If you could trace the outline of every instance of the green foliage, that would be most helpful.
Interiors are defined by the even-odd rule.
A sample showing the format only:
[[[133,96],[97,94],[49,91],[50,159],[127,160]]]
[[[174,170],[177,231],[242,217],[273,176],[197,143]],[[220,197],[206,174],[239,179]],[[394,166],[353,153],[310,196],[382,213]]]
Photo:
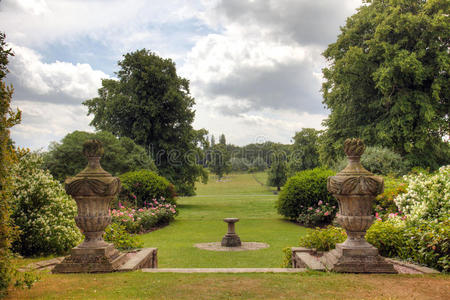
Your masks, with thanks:
[[[431,221],[433,222],[422,221],[413,223],[408,221],[403,220],[396,216],[392,216],[387,221],[377,221],[371,226],[367,232],[366,237],[367,241],[379,249],[381,255],[391,257],[397,257],[425,265],[446,272],[450,271],[450,220],[446,219],[441,222]]]
[[[145,169],[156,171],[156,167],[153,161],[143,147],[135,144],[130,138],[124,137],[118,138],[109,132],[104,131],[95,133],[91,133],[80,131],[75,131],[68,134],[62,139],[61,143],[52,143],[49,148],[49,152],[44,155],[44,167],[50,170],[53,176],[62,182],[67,178],[75,175],[86,167],[88,161],[82,153],[83,143],[87,140],[101,140],[105,153],[100,161],[103,168],[114,176],[130,171]]]
[[[10,248],[17,232],[11,223],[10,215],[11,213],[9,204],[11,196],[11,192],[10,188],[12,179],[10,175],[10,170],[12,165],[16,160],[16,155],[11,143],[10,134],[10,128],[20,122],[21,118],[21,112],[12,110],[10,106],[13,92],[12,86],[6,86],[3,80],[7,72],[8,56],[13,55],[12,50],[7,48],[5,41],[5,34],[0,31],[0,298],[7,294],[7,289],[11,280],[13,269],[11,263],[11,253]]]
[[[383,218],[387,217],[388,214],[393,213],[399,213],[397,206],[394,201],[397,196],[406,192],[407,185],[404,180],[400,178],[390,177],[384,177],[384,192],[376,197],[373,203],[374,212],[378,213],[378,217]]]
[[[261,157],[256,157],[252,162],[250,168],[249,167],[249,172],[253,173],[254,172],[260,172],[266,170],[268,166],[266,161]]]
[[[250,162],[246,159],[244,158],[240,158],[234,157],[230,159],[230,161],[231,171],[236,172],[248,171],[250,166]]]
[[[133,204],[136,208],[146,206],[146,203],[150,203],[154,199],[158,199],[163,198],[165,202],[175,204],[175,193],[173,185],[166,179],[149,170],[141,170],[139,171],[128,172],[119,176],[122,186],[119,197],[122,202],[127,202]]]
[[[407,217],[409,221],[418,221],[422,220],[433,221],[442,221],[450,219],[450,165],[442,167],[433,174],[429,174],[421,173],[404,176],[408,186],[406,192],[397,196],[394,200],[398,207]]]
[[[230,160],[230,156],[227,150],[225,145],[221,143],[214,145],[209,152],[209,154],[211,158],[210,162],[208,166],[212,173],[216,174],[219,180],[223,177],[224,174],[229,173],[231,169]]]
[[[290,160],[288,166],[288,171],[290,176],[292,176],[297,172],[308,169],[312,169],[319,166],[318,139],[321,132],[312,128],[303,128],[302,130],[296,133],[294,137],[293,151],[290,156]]]
[[[287,248],[283,248],[283,261],[281,267],[284,268],[292,268],[292,247],[285,247]]]
[[[77,212],[75,201],[65,193],[64,189],[58,181],[56,181],[48,171],[42,169],[42,158],[39,154],[29,153],[20,158],[19,162],[12,169],[13,178],[12,187],[12,196],[11,201],[13,210],[12,218],[20,230],[20,234],[19,238],[13,245],[14,250],[23,255],[32,255],[61,254],[73,247],[81,240],[81,234],[75,224],[74,218]]]
[[[327,190],[327,177],[335,175],[334,171],[317,168],[310,170],[306,170],[298,173],[294,176],[288,179],[278,198],[277,205],[278,212],[282,215],[292,220],[296,220],[299,215],[315,209],[318,207],[320,201],[331,204],[333,206],[337,206],[336,200],[334,198]]]
[[[120,137],[129,137],[152,153],[160,173],[176,186],[177,193],[190,195],[194,194],[194,183],[200,179],[206,180],[206,172],[196,159],[203,155],[197,144],[197,133],[192,126],[195,113],[193,109],[195,101],[190,95],[188,80],[177,75],[174,61],[168,59],[164,59],[145,49],[123,55],[123,60],[118,63],[120,68],[117,74],[118,80],[106,79],[102,80],[102,87],[98,91],[98,97],[83,102],[94,116],[91,123],[96,129],[109,131]]]
[[[371,172],[375,174],[388,175],[397,176],[405,174],[409,169],[408,162],[404,159],[398,154],[386,148],[384,148],[377,146],[372,147],[366,147],[365,151],[361,158],[361,162],[364,167]],[[347,158],[342,158],[336,165],[334,169],[337,171],[339,171],[343,169],[347,166],[348,162]]]
[[[120,250],[128,250],[138,248],[142,248],[143,246],[142,241],[140,241],[139,237],[131,234],[126,231],[124,226],[116,223],[112,223],[105,229],[105,233],[103,237],[104,237],[105,241],[113,243],[116,248]]]
[[[330,166],[342,155],[342,144],[347,137],[360,137],[369,145],[382,145],[393,150],[409,160],[411,164],[436,169],[450,160],[450,145],[442,140],[449,135],[448,116],[450,87],[449,83],[450,59],[448,52],[450,29],[448,21],[449,1],[445,0],[424,1],[420,0],[366,0],[367,5],[360,7],[357,13],[348,19],[335,43],[331,44],[323,54],[329,63],[329,67],[323,69],[324,83],[322,88],[324,103],[331,112],[324,124],[328,129],[320,138],[320,159],[323,164]]]
[[[280,191],[280,187],[284,185],[286,183],[287,177],[287,171],[286,162],[281,160],[276,160],[272,162],[272,166],[269,170],[268,175],[267,185],[277,187],[277,190]]]
[[[347,237],[344,229],[337,227],[331,226],[322,229],[320,228],[316,228],[300,238],[299,246],[314,249],[318,251],[328,251],[335,248],[337,243],[341,243],[345,241]]]
[[[327,202],[319,201],[316,206],[312,207],[308,207],[306,211],[301,212],[297,218],[297,222],[306,226],[318,226],[332,223],[338,209],[337,205],[333,202],[331,203]]]

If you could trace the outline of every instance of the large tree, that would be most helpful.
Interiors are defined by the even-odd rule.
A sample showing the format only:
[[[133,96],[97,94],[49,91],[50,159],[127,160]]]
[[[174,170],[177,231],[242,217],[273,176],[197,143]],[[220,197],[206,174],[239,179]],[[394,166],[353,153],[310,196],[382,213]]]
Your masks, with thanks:
[[[0,31],[0,298],[5,295],[12,277],[11,251],[10,250],[15,234],[10,217],[11,213],[10,209],[11,195],[11,170],[12,164],[16,161],[16,157],[10,137],[10,128],[20,122],[21,116],[20,111],[13,111],[10,106],[12,98],[13,90],[12,86],[7,86],[3,80],[8,71],[7,66],[9,56],[13,55],[12,50],[8,48],[5,42],[5,34]]]
[[[160,173],[176,185],[177,192],[183,194],[194,194],[194,183],[201,177],[205,178],[206,173],[193,156],[197,155],[199,150],[196,144],[197,133],[192,126],[195,113],[193,109],[194,99],[190,95],[188,80],[177,75],[174,62],[170,59],[164,59],[145,49],[123,55],[123,60],[119,62],[118,80],[106,79],[102,81],[102,88],[98,90],[99,96],[83,102],[89,109],[89,113],[94,115],[91,125],[100,130],[109,131],[118,136],[125,136],[133,139],[136,143],[145,147],[152,153]]]
[[[347,21],[336,41],[327,48],[324,54],[330,65],[323,70],[325,81],[323,85],[323,102],[332,111],[324,124],[329,128],[321,138],[320,152],[322,163],[329,164],[341,154],[343,141],[349,137],[362,137],[368,145],[379,145],[393,149],[416,165],[434,168],[449,161],[450,153],[449,144],[443,140],[449,135],[449,104],[450,86],[449,82],[450,60],[449,54],[450,28],[449,18],[450,2],[446,0],[364,0],[365,4]]]

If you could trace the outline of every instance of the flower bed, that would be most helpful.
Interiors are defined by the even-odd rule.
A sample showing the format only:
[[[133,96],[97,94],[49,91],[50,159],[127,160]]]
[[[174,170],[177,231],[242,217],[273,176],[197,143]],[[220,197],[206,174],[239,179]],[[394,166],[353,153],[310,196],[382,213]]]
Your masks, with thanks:
[[[132,233],[145,233],[157,227],[167,224],[174,219],[178,212],[176,209],[176,205],[168,203],[164,203],[165,200],[162,196],[159,201],[155,199],[149,202],[144,202],[145,206],[138,209],[126,207],[119,203],[119,209],[113,209],[109,211],[112,217],[112,223],[115,223],[124,226],[127,232]]]

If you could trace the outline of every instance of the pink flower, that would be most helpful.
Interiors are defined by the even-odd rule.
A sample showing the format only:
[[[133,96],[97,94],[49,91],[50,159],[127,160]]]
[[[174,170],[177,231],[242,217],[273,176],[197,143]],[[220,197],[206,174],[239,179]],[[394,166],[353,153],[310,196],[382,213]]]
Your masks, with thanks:
[[[173,205],[174,208],[176,208],[176,205]]]
[[[142,212],[145,210],[141,208],[137,211]]]
[[[155,214],[156,213],[152,213],[150,214],[154,216]]]
[[[324,203],[320,200],[318,203],[318,205],[322,205]]]
[[[315,210],[317,214],[318,213],[321,211],[318,209]]]
[[[324,213],[324,216],[328,216],[330,213],[331,212],[327,211]]]
[[[168,208],[169,208],[169,204],[166,204],[165,207]]]
[[[309,207],[308,210],[310,211],[314,208],[311,207]]]
[[[124,214],[125,213],[121,212],[120,211],[119,216],[123,216]]]
[[[132,195],[133,199],[136,199],[137,198],[133,193]]]

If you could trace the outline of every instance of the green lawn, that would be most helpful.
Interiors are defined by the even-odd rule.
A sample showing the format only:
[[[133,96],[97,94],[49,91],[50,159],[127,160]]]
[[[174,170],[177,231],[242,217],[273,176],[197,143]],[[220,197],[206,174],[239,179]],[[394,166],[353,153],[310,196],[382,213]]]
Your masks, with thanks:
[[[180,214],[171,225],[160,230],[141,236],[145,247],[158,247],[159,267],[280,267],[282,260],[282,248],[297,245],[299,236],[305,233],[306,229],[284,220],[276,213],[275,204],[277,196],[268,188],[257,182],[253,176],[257,176],[259,182],[265,181],[265,173],[253,174],[231,174],[218,183],[212,175],[208,184],[198,184],[197,196],[180,198],[179,203]],[[203,250],[193,247],[195,243],[219,242],[227,230],[227,224],[222,220],[227,217],[237,217],[241,219],[236,225],[236,230],[243,242],[263,242],[269,244],[269,248],[254,251],[232,252],[219,252]]]

